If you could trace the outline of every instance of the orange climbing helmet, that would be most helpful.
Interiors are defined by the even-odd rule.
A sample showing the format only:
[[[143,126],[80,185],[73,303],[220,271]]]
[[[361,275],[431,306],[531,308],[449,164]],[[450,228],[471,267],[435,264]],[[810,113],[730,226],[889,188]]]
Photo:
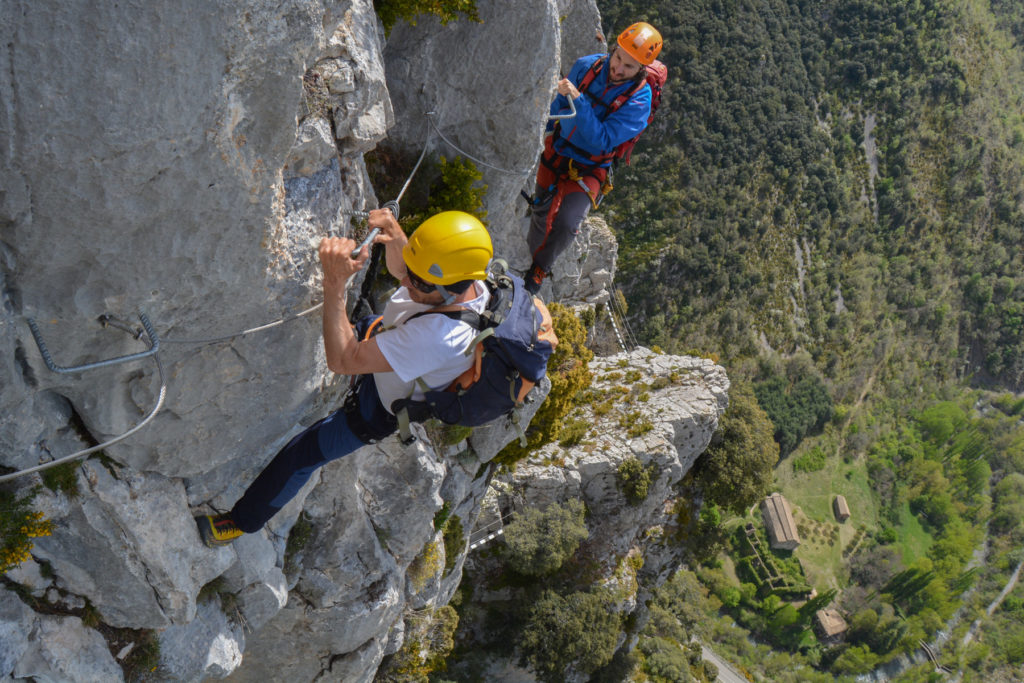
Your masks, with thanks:
[[[618,45],[637,61],[644,65],[650,65],[657,57],[661,50],[663,42],[661,34],[652,26],[645,22],[638,22],[631,25],[618,36],[617,41]]]

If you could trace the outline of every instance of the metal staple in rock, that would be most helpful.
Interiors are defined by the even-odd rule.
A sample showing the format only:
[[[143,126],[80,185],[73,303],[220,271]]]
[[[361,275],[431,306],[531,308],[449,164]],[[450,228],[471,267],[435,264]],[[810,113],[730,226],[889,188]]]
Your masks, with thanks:
[[[152,357],[156,364],[160,381],[160,387],[157,400],[154,406],[144,419],[127,431],[120,435],[98,445],[85,449],[43,464],[0,476],[0,482],[4,482],[53,467],[85,456],[104,449],[127,438],[147,425],[161,409],[166,398],[167,386],[163,365],[158,354],[154,353]]]

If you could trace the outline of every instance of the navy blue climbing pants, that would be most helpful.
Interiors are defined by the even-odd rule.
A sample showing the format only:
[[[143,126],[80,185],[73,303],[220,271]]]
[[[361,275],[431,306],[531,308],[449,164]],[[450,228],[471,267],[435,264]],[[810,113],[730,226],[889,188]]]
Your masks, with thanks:
[[[346,402],[346,406],[314,424],[293,438],[262,471],[231,510],[230,515],[238,528],[247,533],[257,532],[285,505],[295,496],[317,468],[352,452],[364,445],[383,438],[394,432],[398,426],[395,419],[381,404],[372,374],[360,378],[356,401]]]

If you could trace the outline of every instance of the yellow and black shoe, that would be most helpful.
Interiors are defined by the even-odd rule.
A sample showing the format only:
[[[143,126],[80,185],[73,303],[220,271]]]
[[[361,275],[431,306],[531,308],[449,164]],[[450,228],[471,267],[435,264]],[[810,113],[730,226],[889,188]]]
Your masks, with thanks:
[[[228,514],[218,514],[216,515],[202,515],[195,518],[203,544],[211,548],[227,545],[245,533],[239,529]]]

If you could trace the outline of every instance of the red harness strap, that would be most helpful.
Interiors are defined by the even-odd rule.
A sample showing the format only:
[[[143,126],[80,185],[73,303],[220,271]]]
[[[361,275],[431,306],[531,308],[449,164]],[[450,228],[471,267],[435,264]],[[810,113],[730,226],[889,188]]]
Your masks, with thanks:
[[[547,213],[545,236],[534,255],[543,249],[552,230],[554,220],[566,195],[585,191],[580,182],[584,183],[592,202],[601,195],[601,188],[607,175],[607,169],[598,167],[585,167],[576,180],[569,177],[569,158],[558,155],[552,147],[553,136],[549,135],[545,138],[545,146],[537,173],[536,182],[538,187],[555,188],[555,194]]]

